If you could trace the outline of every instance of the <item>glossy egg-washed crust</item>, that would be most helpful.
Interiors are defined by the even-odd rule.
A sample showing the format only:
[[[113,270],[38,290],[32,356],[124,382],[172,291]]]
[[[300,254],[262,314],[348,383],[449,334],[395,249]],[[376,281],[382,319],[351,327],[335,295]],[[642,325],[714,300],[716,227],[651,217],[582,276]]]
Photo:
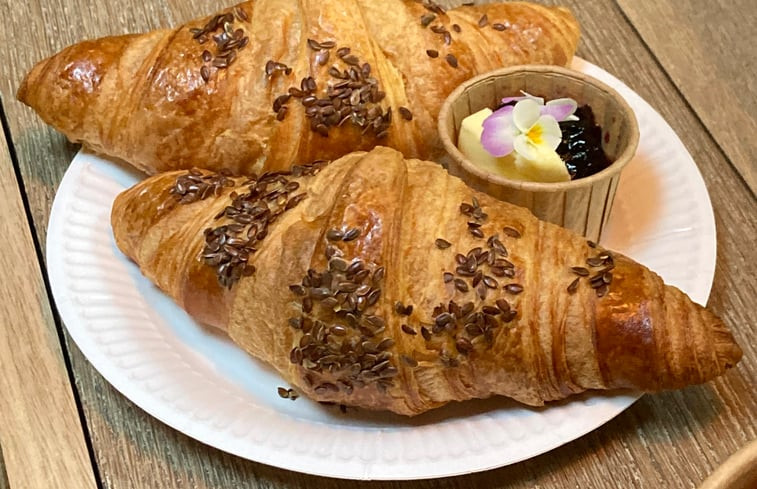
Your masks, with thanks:
[[[351,151],[368,150],[378,144],[401,150],[408,157],[430,159],[441,150],[435,121],[445,97],[466,79],[497,68],[526,63],[569,65],[577,46],[580,29],[568,10],[518,2],[459,7],[439,16],[427,27],[421,26],[420,17],[431,12],[420,3],[409,0],[259,0],[240,4],[248,20],[235,19],[233,29],[241,28],[249,41],[229,69],[213,70],[208,84],[201,78],[202,54],[205,48],[216,54],[213,39],[200,45],[190,29],[204,27],[212,16],[196,20],[175,29],[162,29],[139,35],[108,37],[76,44],[34,66],[18,90],[18,99],[35,109],[44,120],[75,142],[82,142],[98,152],[120,158],[149,173],[195,167],[214,169],[227,168],[239,172],[286,169],[293,163],[337,158]],[[393,119],[384,140],[351,124],[332,129],[326,139],[311,129],[302,104],[290,102],[287,117],[280,123],[272,109],[274,99],[309,75],[315,78],[320,93],[336,80],[327,74],[330,66],[346,67],[336,55],[337,47],[349,47],[362,63],[369,63],[386,97],[380,104],[383,110],[393,108]],[[307,39],[336,42],[328,63],[318,66]],[[270,59],[291,66],[292,74],[266,77],[265,65]],[[430,28],[441,24],[452,34],[451,46],[444,46],[443,36]],[[399,107],[407,107],[414,117],[411,122],[399,117]],[[446,61],[446,54],[453,54],[459,63],[455,69]],[[477,24],[485,13],[490,23],[482,29]],[[425,52],[430,49],[439,50],[438,58],[430,58]],[[503,32],[492,28],[494,22],[507,26]]]
[[[573,295],[566,288],[576,277],[570,267],[587,266],[586,259],[606,252],[564,229],[535,219],[527,210],[476,193],[434,163],[405,159],[395,150],[379,147],[368,153],[354,153],[332,163],[315,176],[295,178],[306,198],[295,207],[281,214],[248,260],[257,270],[228,288],[219,285],[214,268],[201,262],[205,230],[228,222],[214,217],[231,203],[230,192],[244,193],[245,186],[225,187],[218,196],[183,205],[170,193],[181,171],[153,176],[121,194],[114,203],[112,221],[117,246],[140,266],[144,274],[199,320],[224,330],[246,351],[275,367],[289,384],[314,399],[414,415],[452,401],[501,395],[535,406],[590,389],[630,388],[651,392],[704,382],[723,373],[739,361],[742,352],[720,320],[645,267],[617,253],[612,253],[615,267],[608,293],[600,299],[585,278]],[[371,271],[384,266],[380,297],[372,313],[385,319],[386,329],[370,341],[375,345],[389,337],[395,343],[388,348],[389,367],[398,370],[384,390],[372,381],[362,387],[327,389],[318,386],[336,384],[341,372],[318,371],[291,362],[291,350],[299,345],[304,333],[287,322],[301,315],[301,300],[288,286],[301,283],[309,268],[320,272],[327,266],[324,250],[329,243],[339,246],[346,260],[361,259]],[[504,297],[518,313],[513,321],[494,329],[491,344],[476,343],[472,352],[459,353],[452,337],[464,335],[461,329],[432,335],[431,340],[402,331],[403,323],[419,331],[422,324],[433,325],[436,305],[473,301],[479,311],[482,303],[473,291],[463,293],[442,279],[445,271],[455,272],[455,254],[479,246],[487,249],[486,240],[472,236],[459,205],[476,197],[487,216],[480,228],[487,237],[497,233],[517,271],[513,278],[499,279],[499,288],[488,291],[487,304]],[[327,234],[330,229],[346,230],[355,227],[361,232],[355,241],[328,241]],[[348,339],[359,333],[342,320],[329,319],[314,310],[315,318],[344,325],[349,334],[334,340]],[[501,289],[506,282],[522,284],[524,291],[516,296]],[[410,317],[395,313],[396,302],[414,306]],[[517,239],[502,232],[506,226],[521,232]],[[435,245],[437,237],[452,244],[444,250]]]

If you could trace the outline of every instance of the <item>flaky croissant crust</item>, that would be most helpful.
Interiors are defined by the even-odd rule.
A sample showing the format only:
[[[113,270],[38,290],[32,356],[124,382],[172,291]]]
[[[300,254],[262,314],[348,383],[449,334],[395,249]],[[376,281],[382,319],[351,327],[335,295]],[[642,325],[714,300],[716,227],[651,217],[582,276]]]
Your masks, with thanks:
[[[631,388],[650,392],[704,382],[722,373],[740,360],[741,351],[722,322],[648,269],[619,254],[598,247],[560,227],[537,220],[528,211],[473,191],[434,163],[404,159],[398,151],[380,147],[368,153],[354,153],[330,164],[293,168],[293,173],[271,174],[257,178],[233,178],[203,171],[165,173],[148,179],[121,194],[114,203],[112,222],[118,248],[138,263],[144,273],[199,321],[224,329],[246,351],[277,368],[285,380],[314,399],[414,415],[451,401],[502,395],[536,406],[590,389]]]
[[[255,0],[173,29],[162,29],[139,35],[108,37],[71,46],[34,67],[21,85],[17,96],[72,141],[83,142],[98,152],[122,159],[149,173],[185,168],[231,169],[238,173],[287,169],[291,163],[336,158],[354,150],[368,150],[378,144],[394,147],[409,157],[431,158],[441,150],[435,122],[444,99],[459,84],[477,74],[512,65],[529,63],[569,65],[580,35],[576,21],[566,9],[516,2],[461,7],[445,13],[427,3],[404,0]],[[327,96],[327,87],[346,82],[356,84],[336,89],[342,96],[335,111],[306,101],[301,94],[286,100],[291,88],[311,94],[308,84],[315,84],[317,97],[332,101],[339,96]],[[308,117],[308,107],[319,110],[318,117]],[[368,94],[351,95],[368,85]]]

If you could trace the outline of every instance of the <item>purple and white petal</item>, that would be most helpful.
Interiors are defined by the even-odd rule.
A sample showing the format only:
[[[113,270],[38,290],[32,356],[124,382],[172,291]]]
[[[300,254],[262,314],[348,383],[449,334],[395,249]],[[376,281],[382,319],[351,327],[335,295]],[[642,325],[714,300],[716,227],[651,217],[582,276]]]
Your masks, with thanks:
[[[566,120],[569,116],[573,115],[577,108],[577,104],[575,100],[567,98],[562,98],[549,101],[542,109],[541,114],[544,115],[552,115],[558,122]]]
[[[534,96],[526,92],[522,91],[521,90],[522,96],[510,97],[506,97],[501,100],[502,104],[508,104],[514,102],[518,102],[522,100],[530,99],[535,101],[540,105],[544,105],[544,98]]]
[[[484,149],[490,154],[495,157],[503,157],[509,155],[513,150],[513,139],[512,134],[507,133],[488,131],[484,130],[481,137],[481,142]]]
[[[519,101],[527,99],[529,97],[521,96],[517,96],[515,97],[506,97],[502,99],[501,98],[501,103],[504,104],[511,104],[514,102],[519,102]]]
[[[494,113],[484,120],[481,141],[482,145],[487,152],[496,157],[501,157],[510,154],[513,150],[513,133],[512,110],[504,111],[501,110]]]
[[[492,113],[493,114],[489,116],[489,118],[494,117],[500,118],[505,117],[511,117],[514,109],[514,106],[505,106],[498,109]]]

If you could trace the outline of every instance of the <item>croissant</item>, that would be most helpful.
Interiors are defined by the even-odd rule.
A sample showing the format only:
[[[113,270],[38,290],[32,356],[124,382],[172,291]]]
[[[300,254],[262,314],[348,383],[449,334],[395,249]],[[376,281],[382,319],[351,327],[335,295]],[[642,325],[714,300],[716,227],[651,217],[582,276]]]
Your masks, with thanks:
[[[557,226],[538,220],[528,211],[471,190],[434,163],[405,159],[395,150],[379,147],[367,153],[357,151],[333,162],[294,166],[291,171],[243,177],[197,170],[168,172],[151,177],[117,196],[111,213],[116,245],[140,266],[143,273],[200,322],[223,329],[242,348],[275,368],[286,381],[313,399],[413,416],[449,402],[500,395],[534,406],[592,389],[629,388],[646,391],[678,388],[714,378],[738,362],[742,352],[723,322],[643,266]]]
[[[334,159],[351,151],[368,150],[379,144],[396,148],[409,157],[430,159],[442,150],[435,123],[443,101],[456,86],[475,75],[505,66],[530,63],[569,65],[580,35],[576,21],[566,9],[516,2],[461,7],[448,12],[433,3],[404,0],[260,0],[245,3],[171,30],[163,29],[143,34],[103,38],[74,45],[34,66],[21,85],[17,97],[37,111],[42,118],[73,141],[82,142],[98,152],[127,161],[147,173],[201,167],[216,170],[228,168],[240,174],[287,169],[291,163]]]

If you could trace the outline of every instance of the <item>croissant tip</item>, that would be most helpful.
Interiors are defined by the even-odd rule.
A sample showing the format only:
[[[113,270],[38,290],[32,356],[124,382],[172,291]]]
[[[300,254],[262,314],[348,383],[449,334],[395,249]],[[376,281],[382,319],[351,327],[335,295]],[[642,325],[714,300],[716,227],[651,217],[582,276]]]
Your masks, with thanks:
[[[85,139],[85,121],[93,103],[101,93],[100,85],[110,68],[118,62],[134,35],[107,37],[92,41],[84,41],[66,48],[36,63],[28,72],[21,82],[16,94],[17,99],[35,110],[43,121],[51,125],[73,140]],[[92,142],[96,147],[96,138]],[[91,139],[94,134],[87,134]]]
[[[720,367],[720,373],[721,375],[738,364],[743,356],[743,351],[737,343],[729,331],[723,327],[716,332],[717,335],[715,348],[718,366]]]
[[[29,74],[27,74],[22,80],[18,89],[16,93],[16,99],[28,106],[27,100],[28,90],[28,82]]]
[[[39,73],[44,70],[48,63],[50,58],[48,58],[36,63],[26,74],[23,78],[16,93],[17,100],[33,108],[32,95],[32,90],[35,84],[35,80],[39,80]]]

